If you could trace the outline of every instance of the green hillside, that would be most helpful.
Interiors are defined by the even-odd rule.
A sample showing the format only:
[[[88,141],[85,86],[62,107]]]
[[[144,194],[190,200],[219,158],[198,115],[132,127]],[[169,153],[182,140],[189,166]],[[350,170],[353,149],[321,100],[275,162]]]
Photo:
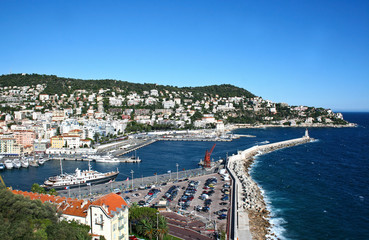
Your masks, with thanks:
[[[201,87],[185,87],[181,88],[174,86],[168,86],[145,83],[145,84],[132,83],[124,81],[107,79],[101,80],[87,80],[67,78],[60,77],[53,75],[27,74],[23,75],[19,74],[0,75],[0,87],[11,86],[34,86],[38,84],[46,84],[46,88],[43,93],[50,94],[55,94],[70,93],[76,90],[82,89],[95,92],[102,88],[107,89],[107,88],[112,89],[118,88],[128,92],[133,91],[139,93],[153,89],[160,91],[164,90],[173,91],[181,91],[192,92],[194,95],[206,93],[213,96],[218,95],[221,97],[230,97],[237,96],[254,97],[254,95],[246,90],[229,84],[205,86]]]

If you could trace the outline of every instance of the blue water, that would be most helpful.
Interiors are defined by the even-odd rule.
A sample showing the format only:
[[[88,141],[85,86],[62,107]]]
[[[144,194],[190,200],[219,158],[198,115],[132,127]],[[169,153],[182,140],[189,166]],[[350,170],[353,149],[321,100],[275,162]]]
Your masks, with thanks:
[[[291,239],[369,239],[369,132],[369,113],[347,113],[343,115],[347,120],[360,124],[355,128],[315,128],[309,129],[310,135],[318,140],[312,143],[281,150],[264,155],[258,157],[252,169],[252,176],[261,186],[265,193],[266,199],[272,211],[272,222],[276,224],[273,230],[280,238]],[[157,142],[137,151],[137,155],[143,160],[140,164],[127,163],[113,164],[92,163],[93,168],[102,172],[114,170],[119,167],[120,174],[116,180],[124,180],[131,176],[130,171],[134,170],[134,177],[149,176],[155,173],[162,174],[169,170],[176,172],[176,163],[179,163],[179,170],[196,168],[198,162],[204,155],[206,149],[211,149],[213,142]],[[218,142],[211,157],[216,160],[235,153],[265,141],[274,142],[299,137],[304,134],[305,129],[299,128],[269,128],[265,129],[239,129],[235,133],[256,135],[256,138],[242,138],[229,142]],[[0,172],[7,185],[23,190],[29,190],[33,182],[42,183],[47,177],[61,173],[59,161],[50,161],[37,168],[7,170]],[[73,172],[76,167],[87,169],[87,162],[71,161],[63,161],[64,172]]]
[[[369,239],[369,114],[351,114],[345,114],[345,119],[359,124],[358,128],[344,128],[340,129],[324,128],[310,129],[310,135],[318,140],[316,142],[278,151],[259,157],[252,171],[253,178],[262,186],[272,211],[272,222],[278,223],[274,230],[282,237],[288,239]],[[279,131],[277,128],[270,131]]]

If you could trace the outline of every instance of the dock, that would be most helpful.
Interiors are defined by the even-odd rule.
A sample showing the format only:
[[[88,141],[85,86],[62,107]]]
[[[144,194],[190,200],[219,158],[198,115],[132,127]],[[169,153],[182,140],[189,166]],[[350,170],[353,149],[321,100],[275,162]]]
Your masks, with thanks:
[[[147,140],[142,143],[136,145],[129,148],[115,151],[113,154],[116,157],[124,155],[137,150],[141,148],[156,142],[158,140],[154,139],[151,139]]]

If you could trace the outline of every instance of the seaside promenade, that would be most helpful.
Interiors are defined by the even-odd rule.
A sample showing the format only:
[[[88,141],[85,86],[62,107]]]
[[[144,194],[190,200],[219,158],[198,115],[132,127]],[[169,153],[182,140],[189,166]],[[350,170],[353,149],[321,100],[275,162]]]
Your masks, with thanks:
[[[232,207],[228,234],[229,239],[242,239],[246,240],[254,238],[258,239],[263,236],[270,234],[268,230],[270,224],[267,219],[268,219],[269,215],[259,187],[252,179],[249,173],[249,169],[256,155],[265,154],[276,150],[294,146],[311,142],[313,139],[309,137],[307,130],[304,137],[280,142],[257,146],[252,147],[243,151],[239,151],[238,154],[230,156],[227,163],[227,169],[232,179],[233,184],[232,201]],[[252,216],[253,220],[251,222],[248,215]]]

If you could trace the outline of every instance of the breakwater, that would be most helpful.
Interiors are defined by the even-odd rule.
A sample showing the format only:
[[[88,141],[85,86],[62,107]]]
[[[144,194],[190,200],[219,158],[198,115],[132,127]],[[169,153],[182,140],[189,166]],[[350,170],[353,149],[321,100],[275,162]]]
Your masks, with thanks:
[[[114,154],[113,155],[117,157],[120,156],[124,155],[137,150],[151,144],[156,142],[158,140],[154,139],[149,139],[145,141],[139,144],[138,144],[135,146],[128,148],[127,149],[114,152]]]
[[[254,156],[268,153],[276,150],[294,146],[311,142],[313,139],[308,136],[307,131],[304,137],[280,142],[259,146],[252,147],[243,151],[239,151],[238,154],[228,157],[227,169],[229,172],[233,181],[232,201],[233,201],[231,213],[232,212],[230,229],[229,234],[229,239],[266,239],[266,236],[269,234],[270,224],[268,220],[269,214],[261,192],[259,187],[251,177],[249,171],[250,167],[254,160]]]

